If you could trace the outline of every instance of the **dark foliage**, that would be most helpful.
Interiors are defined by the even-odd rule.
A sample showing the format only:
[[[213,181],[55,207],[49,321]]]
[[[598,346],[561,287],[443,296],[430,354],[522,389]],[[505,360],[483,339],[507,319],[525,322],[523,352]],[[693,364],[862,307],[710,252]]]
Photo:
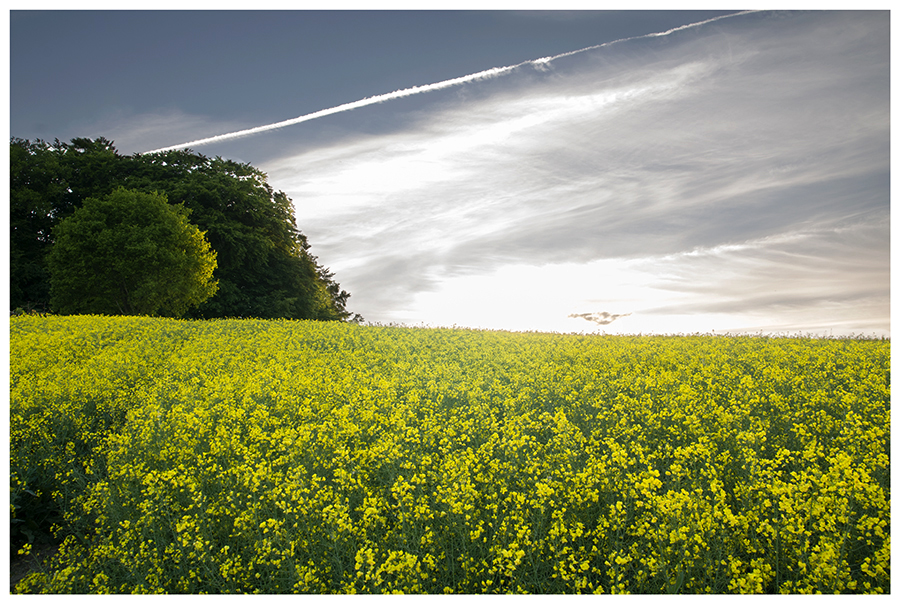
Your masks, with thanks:
[[[12,139],[10,147],[11,253],[11,309],[49,311],[50,292],[46,258],[53,241],[53,228],[82,205],[84,199],[104,197],[119,187],[141,192],[165,194],[170,204],[183,204],[190,212],[190,221],[206,233],[206,237],[217,256],[218,267],[215,273],[219,286],[218,293],[185,316],[192,318],[240,317],[345,320],[351,317],[345,306],[349,296],[310,252],[307,238],[298,230],[291,201],[283,192],[273,190],[264,173],[250,165],[184,151],[125,156],[118,153],[112,142],[101,137],[96,139],[77,138],[68,143]]]

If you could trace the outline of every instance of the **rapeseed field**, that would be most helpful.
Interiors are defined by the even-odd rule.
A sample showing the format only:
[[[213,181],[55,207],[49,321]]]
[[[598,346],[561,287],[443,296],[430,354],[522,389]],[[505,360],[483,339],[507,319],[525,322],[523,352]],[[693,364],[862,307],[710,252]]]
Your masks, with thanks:
[[[17,584],[16,591],[38,593],[523,593],[888,593],[890,589],[890,342],[881,340],[698,336],[596,336],[386,327],[303,321],[222,320],[205,322],[133,317],[11,317],[10,321],[10,452],[12,537],[23,556],[42,529],[61,542],[54,561]]]

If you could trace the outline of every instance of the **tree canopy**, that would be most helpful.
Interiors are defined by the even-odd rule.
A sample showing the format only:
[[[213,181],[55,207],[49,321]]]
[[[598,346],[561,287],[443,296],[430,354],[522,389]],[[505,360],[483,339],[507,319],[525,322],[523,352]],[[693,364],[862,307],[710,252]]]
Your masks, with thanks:
[[[205,302],[188,310],[185,316],[193,318],[240,317],[346,320],[352,316],[345,307],[349,296],[310,252],[309,242],[297,227],[292,201],[282,192],[273,190],[263,172],[250,165],[216,157],[210,158],[187,150],[128,156],[118,154],[112,142],[102,138],[93,139],[77,138],[68,143],[12,139],[10,150],[11,248],[11,307],[49,309],[50,293],[47,256],[54,243],[54,227],[81,207],[87,198],[102,198],[120,187],[139,192],[164,194],[170,204],[182,204],[190,213],[190,221],[202,231],[217,256],[218,291]]]
[[[196,307],[217,292],[217,284],[212,278],[216,263],[216,255],[200,230],[187,219],[188,211],[181,205],[170,205],[163,194],[138,192],[120,188],[101,198],[89,198],[70,216],[60,221],[54,230],[54,243],[47,258],[51,281],[51,308],[63,314],[106,314],[182,316],[190,307]]]

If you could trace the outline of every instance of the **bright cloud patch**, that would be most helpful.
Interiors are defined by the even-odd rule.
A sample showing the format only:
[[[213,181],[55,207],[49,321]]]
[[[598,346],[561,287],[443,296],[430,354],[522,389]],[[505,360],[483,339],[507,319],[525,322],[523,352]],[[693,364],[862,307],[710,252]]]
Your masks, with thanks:
[[[296,201],[299,224],[351,297],[350,307],[370,320],[562,331],[599,329],[624,332],[777,331],[889,332],[889,24],[880,13],[746,14],[658,38],[634,40],[553,61],[539,70],[527,65],[499,78],[430,93],[425,104],[394,116],[390,102],[362,109],[399,125],[385,132],[362,136],[344,130],[333,145],[307,147],[261,165],[276,188],[283,189]],[[592,313],[608,313],[614,322],[584,321]]]

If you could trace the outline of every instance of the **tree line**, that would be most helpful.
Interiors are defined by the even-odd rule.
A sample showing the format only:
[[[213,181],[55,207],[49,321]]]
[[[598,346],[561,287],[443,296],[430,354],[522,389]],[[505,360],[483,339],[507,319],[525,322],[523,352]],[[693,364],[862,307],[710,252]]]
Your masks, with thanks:
[[[266,174],[251,165],[181,150],[141,155],[121,155],[110,140],[75,138],[68,143],[10,139],[10,308],[67,314],[144,314],[202,319],[228,317],[282,318],[328,320],[359,320],[345,308],[349,296],[311,253],[307,237],[297,228],[293,205],[286,194],[269,186]]]

